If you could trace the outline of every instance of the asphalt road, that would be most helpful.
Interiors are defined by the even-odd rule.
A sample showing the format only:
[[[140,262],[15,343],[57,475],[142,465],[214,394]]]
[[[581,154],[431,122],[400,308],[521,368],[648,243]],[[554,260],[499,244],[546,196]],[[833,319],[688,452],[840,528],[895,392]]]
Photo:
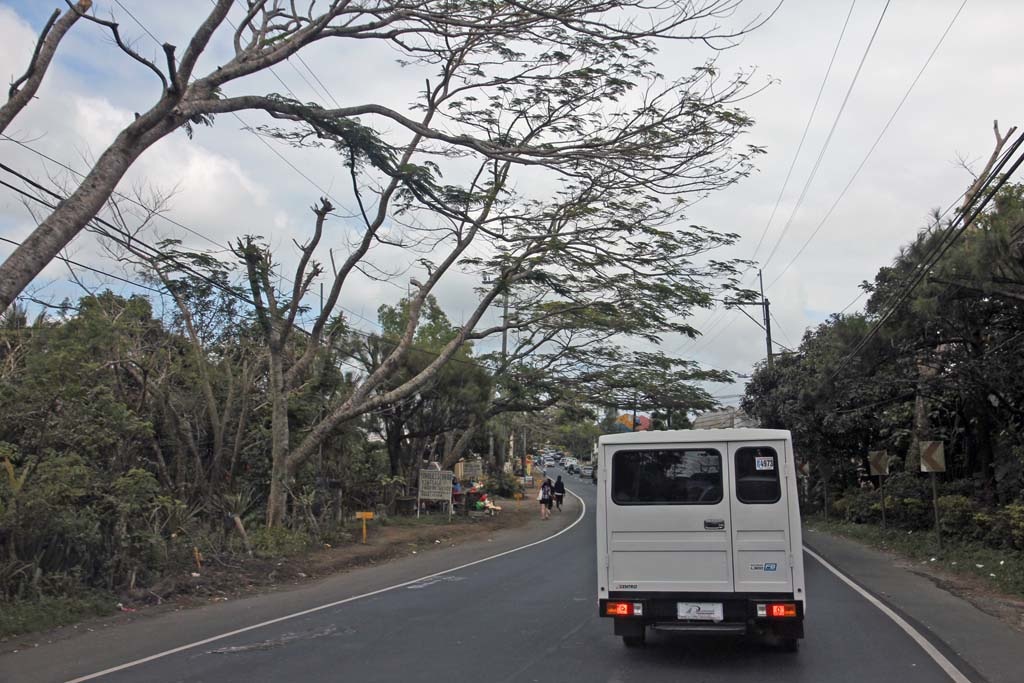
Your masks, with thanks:
[[[807,556],[806,562],[809,603],[805,641],[795,655],[758,640],[649,634],[647,647],[627,650],[613,634],[611,622],[596,615],[594,485],[569,477],[570,488],[580,494],[587,507],[585,519],[557,539],[449,574],[250,631],[106,675],[104,681],[276,682],[285,681],[484,681],[488,683],[547,681],[769,681],[933,683],[949,679],[922,649],[889,618]],[[168,646],[154,641],[150,650],[135,654],[143,658]]]

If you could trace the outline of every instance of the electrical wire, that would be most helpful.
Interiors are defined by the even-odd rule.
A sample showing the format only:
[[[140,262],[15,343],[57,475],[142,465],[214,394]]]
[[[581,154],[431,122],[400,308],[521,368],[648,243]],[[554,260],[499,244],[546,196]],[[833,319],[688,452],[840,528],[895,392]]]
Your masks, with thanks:
[[[851,4],[831,56],[830,60],[807,121],[776,201],[752,255],[751,260],[755,258],[767,235],[787,188],[796,164],[804,145],[828,81],[841,44],[857,1],[853,0]]]
[[[995,195],[1016,171],[1024,160],[1024,155],[1018,157],[1005,174],[999,175],[1002,168],[1017,151],[1024,140],[1023,132],[1012,145],[986,179],[972,199],[969,207],[962,208],[954,221],[942,236],[937,245],[930,253],[935,255],[923,261],[912,280],[897,294],[889,307],[879,318],[867,333],[848,355],[844,357],[830,376],[833,380],[853,360],[916,288],[933,267],[945,254],[973,222]],[[989,193],[979,203],[978,198],[987,191]],[[996,186],[987,190],[994,181]]]
[[[829,147],[831,141],[841,119],[865,63],[877,36],[892,0],[886,0],[885,4],[859,62],[857,68],[849,85],[816,160],[805,182],[797,201],[771,251],[762,266],[762,270],[770,263],[790,228],[810,189]]]
[[[963,0],[920,69],[914,78],[863,158],[841,191],[824,216],[793,257],[768,285],[769,288],[777,282],[798,259],[824,226],[855,181],[880,143],[883,137],[890,127],[943,43],[969,0]]]

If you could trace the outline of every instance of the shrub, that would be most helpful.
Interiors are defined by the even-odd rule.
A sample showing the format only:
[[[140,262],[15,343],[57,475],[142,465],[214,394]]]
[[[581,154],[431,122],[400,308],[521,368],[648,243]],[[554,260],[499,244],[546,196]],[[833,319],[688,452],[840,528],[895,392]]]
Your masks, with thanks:
[[[971,540],[977,538],[975,523],[975,507],[967,497],[962,495],[946,495],[938,498],[937,503],[939,514],[939,523],[942,534],[947,537]]]
[[[869,489],[853,489],[844,493],[843,497],[837,500],[833,507],[837,515],[850,522],[861,524],[878,522],[881,518],[881,506],[880,495],[877,491]]]
[[[997,520],[995,526],[998,527],[998,532],[1004,540],[1006,545],[1020,551],[1024,551],[1024,504],[1015,503],[1006,506],[997,512],[995,516]]]
[[[283,528],[264,528],[253,531],[250,535],[250,539],[254,552],[258,556],[266,558],[274,558],[297,554],[309,549],[313,544],[313,539],[305,532]]]
[[[893,520],[896,525],[909,530],[922,530],[931,528],[933,524],[933,513],[930,500],[925,498],[913,498],[891,499],[887,497],[887,501],[892,500],[894,504],[892,514]]]
[[[488,493],[506,498],[511,498],[514,494],[523,490],[521,480],[510,473],[501,472],[496,475],[490,475],[485,478],[485,489]]]

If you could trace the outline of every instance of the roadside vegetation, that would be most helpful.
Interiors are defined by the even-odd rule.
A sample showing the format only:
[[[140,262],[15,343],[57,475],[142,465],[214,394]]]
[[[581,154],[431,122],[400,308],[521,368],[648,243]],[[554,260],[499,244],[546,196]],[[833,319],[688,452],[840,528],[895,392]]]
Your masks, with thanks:
[[[765,426],[791,428],[804,474],[803,509],[846,533],[928,561],[937,556],[947,564],[977,574],[1018,595],[1024,587],[1024,201],[1024,186],[1008,184],[905,300],[898,300],[908,281],[949,237],[949,223],[938,217],[863,287],[867,302],[863,312],[836,315],[806,333],[796,353],[777,356],[773,370],[759,367],[746,391],[743,407]],[[944,444],[945,471],[937,474],[939,527],[946,551],[938,555],[934,536],[935,516],[929,475],[920,472],[920,443],[935,440]],[[884,481],[887,532],[881,532],[882,480],[870,474],[868,452],[887,450],[890,474]],[[873,337],[867,333],[895,302],[899,304]]]

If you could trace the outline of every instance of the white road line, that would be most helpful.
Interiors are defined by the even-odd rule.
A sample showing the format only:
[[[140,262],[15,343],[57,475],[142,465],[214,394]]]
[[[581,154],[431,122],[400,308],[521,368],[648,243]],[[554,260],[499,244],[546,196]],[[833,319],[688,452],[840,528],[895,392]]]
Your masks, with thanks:
[[[972,683],[970,679],[966,676],[917,630],[899,615],[870,593],[861,587],[815,552],[804,546],[804,551],[841,580],[853,589],[893,621],[917,643],[955,683]]]
[[[67,683],[77,683],[93,680],[103,676],[130,668],[171,655],[250,631],[331,608],[405,587],[423,581],[455,572],[545,543],[569,531],[582,521],[586,513],[586,504],[580,496],[567,488],[568,492],[578,499],[582,507],[579,517],[565,528],[543,539],[448,569],[366,593],[350,597],[234,630],[128,662],[123,664],[67,681]]]

